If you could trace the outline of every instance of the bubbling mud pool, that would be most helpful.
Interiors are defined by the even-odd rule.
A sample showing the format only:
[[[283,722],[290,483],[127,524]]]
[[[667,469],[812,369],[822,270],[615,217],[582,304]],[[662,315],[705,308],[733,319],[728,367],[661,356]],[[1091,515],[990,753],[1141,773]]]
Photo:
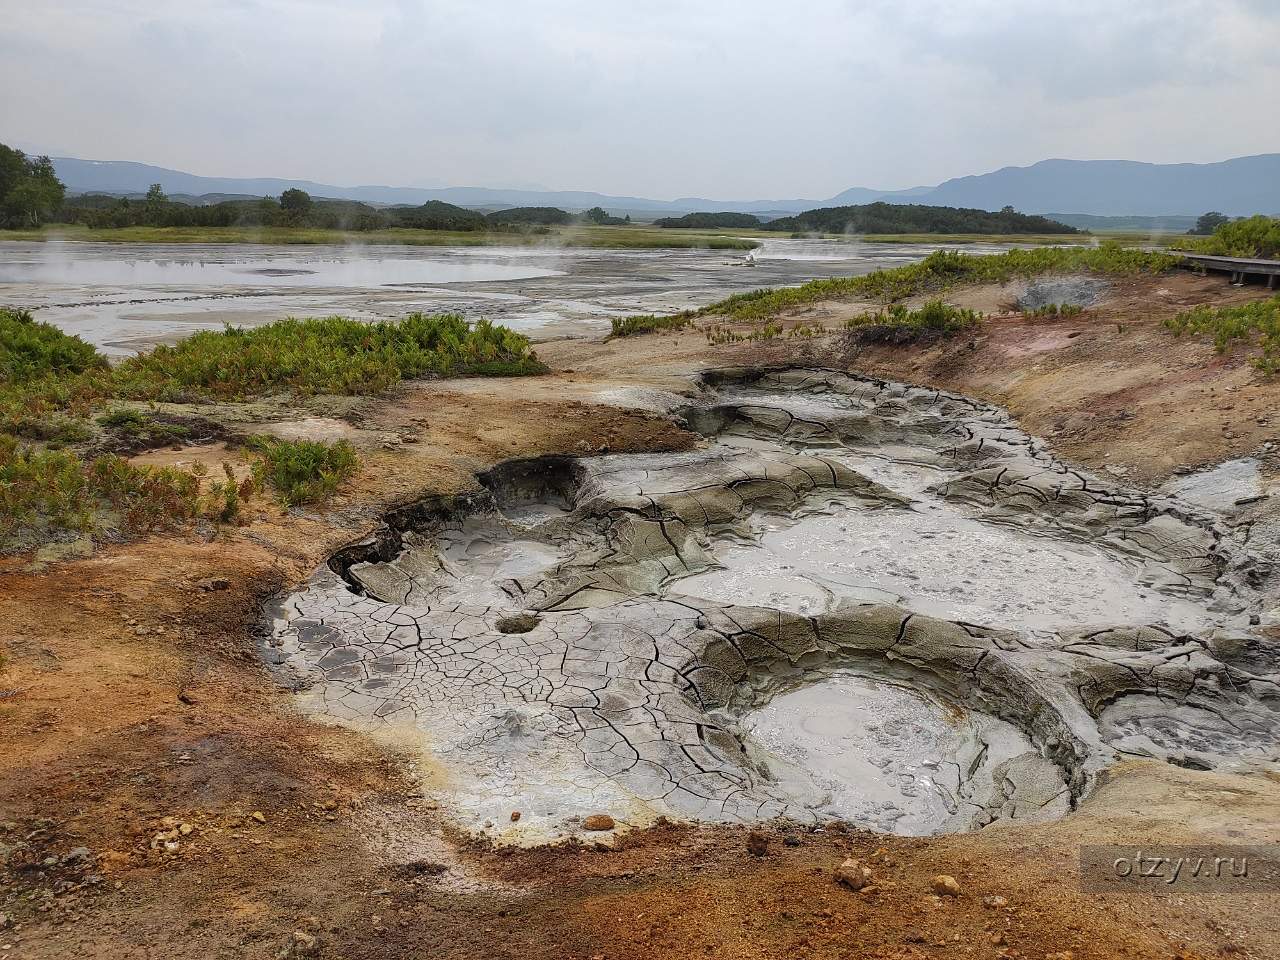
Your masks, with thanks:
[[[915,834],[977,829],[997,820],[1053,818],[1070,809],[1109,764],[1132,755],[1200,767],[1274,767],[1280,757],[1273,650],[1250,626],[1273,576],[1218,518],[1171,497],[1121,489],[1062,463],[999,410],[962,397],[833,372],[712,372],[682,416],[706,443],[688,453],[515,460],[487,472],[474,495],[425,501],[390,516],[379,534],[340,553],[303,590],[282,601],[266,654],[312,712],[363,730],[416,729],[431,757],[437,800],[461,825],[515,843],[572,834],[587,813],[606,812],[625,825],[667,817],[744,822],[780,817],[810,823],[836,817],[882,831]]]

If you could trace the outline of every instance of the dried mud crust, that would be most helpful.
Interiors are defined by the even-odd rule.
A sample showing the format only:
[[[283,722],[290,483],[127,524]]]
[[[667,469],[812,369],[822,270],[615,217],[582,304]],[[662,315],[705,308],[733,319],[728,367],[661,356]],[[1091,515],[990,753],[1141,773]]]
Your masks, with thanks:
[[[1249,629],[1272,574],[1214,519],[1173,500],[1124,490],[1063,464],[998,409],[960,396],[840,373],[794,369],[782,372],[727,371],[706,375],[707,395],[684,414],[709,444],[690,453],[513,462],[486,473],[480,495],[433,501],[401,514],[378,536],[341,554],[283,606],[266,652],[312,710],[364,729],[407,723],[429,731],[433,752],[449,772],[438,798],[462,825],[533,839],[572,830],[572,816],[606,809],[622,822],[645,823],[660,815],[706,820],[823,819],[823,809],[783,791],[746,745],[738,720],[773,677],[806,684],[848,668],[915,686],[962,711],[994,715],[1023,732],[1026,748],[1003,754],[980,742],[971,756],[945,758],[947,815],[932,828],[947,831],[1059,815],[1087,793],[1101,771],[1122,756],[1154,757],[1197,768],[1268,766],[1277,760],[1276,682],[1268,664],[1270,643]],[[911,501],[841,462],[840,453],[870,451],[911,457],[945,473],[933,495],[965,504],[985,521],[1097,544],[1131,563],[1151,589],[1203,605],[1206,628],[1192,634],[1145,622],[1037,633],[947,621],[895,605],[843,598],[815,616],[704,601],[672,592],[681,579],[714,567],[717,542],[752,539],[758,516],[906,509]],[[500,818],[516,797],[530,812],[514,826]],[[867,824],[890,830],[896,818],[893,810],[868,813]]]

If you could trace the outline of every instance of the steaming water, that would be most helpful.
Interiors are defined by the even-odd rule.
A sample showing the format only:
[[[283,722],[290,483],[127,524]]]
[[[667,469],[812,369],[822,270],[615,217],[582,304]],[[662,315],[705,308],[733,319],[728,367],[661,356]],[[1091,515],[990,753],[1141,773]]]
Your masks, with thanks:
[[[428,284],[526,279],[533,277],[559,275],[560,271],[527,265],[459,257],[415,258],[384,256],[356,257],[283,257],[267,255],[217,259],[184,258],[118,259],[74,256],[62,258],[0,261],[0,284],[97,285],[128,288],[137,287],[222,288],[249,284],[266,287],[349,287],[368,288],[400,284]]]
[[[346,315],[360,319],[397,318],[414,311],[457,311],[471,318],[485,317],[537,336],[600,334],[612,315],[674,312],[758,287],[794,285],[823,277],[855,275],[915,261],[946,245],[797,240],[768,238],[749,258],[745,251],[675,250],[598,250],[547,245],[534,247],[292,246],[195,244],[143,245],[61,242],[0,244],[0,303],[37,310],[40,317],[90,341],[110,355],[122,356],[224,324],[251,326],[290,316]],[[962,246],[968,252],[1000,252],[1006,245],[970,244]]]

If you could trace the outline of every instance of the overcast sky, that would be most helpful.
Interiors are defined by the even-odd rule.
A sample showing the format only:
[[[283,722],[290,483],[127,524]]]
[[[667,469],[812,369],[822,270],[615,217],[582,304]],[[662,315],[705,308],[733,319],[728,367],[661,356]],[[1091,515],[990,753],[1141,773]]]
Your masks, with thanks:
[[[901,188],[1051,157],[1202,161],[1280,150],[1280,0],[969,0],[687,0],[201,0],[0,0],[0,142],[81,158],[137,160],[213,176],[280,176],[340,184],[538,186],[665,198],[825,198],[851,186]]]

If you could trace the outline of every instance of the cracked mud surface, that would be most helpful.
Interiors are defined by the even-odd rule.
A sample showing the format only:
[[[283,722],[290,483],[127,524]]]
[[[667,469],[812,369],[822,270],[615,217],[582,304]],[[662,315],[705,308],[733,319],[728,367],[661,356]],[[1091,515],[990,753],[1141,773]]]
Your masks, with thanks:
[[[624,823],[645,823],[660,815],[720,821],[844,818],[882,830],[923,833],[974,829],[998,819],[1048,818],[1064,813],[1121,756],[1152,757],[1199,769],[1274,766],[1280,718],[1270,645],[1250,626],[1273,591],[1266,549],[1244,550],[1240,534],[1187,502],[1129,491],[1065,465],[997,409],[960,396],[843,374],[795,370],[709,374],[704,397],[684,415],[707,444],[691,453],[509,461],[483,476],[484,493],[425,502],[390,517],[382,534],[340,554],[282,608],[268,652],[314,712],[360,728],[414,727],[446,772],[434,787],[443,806],[466,828],[488,824],[508,839],[539,839],[573,829],[572,817],[605,810]]]

